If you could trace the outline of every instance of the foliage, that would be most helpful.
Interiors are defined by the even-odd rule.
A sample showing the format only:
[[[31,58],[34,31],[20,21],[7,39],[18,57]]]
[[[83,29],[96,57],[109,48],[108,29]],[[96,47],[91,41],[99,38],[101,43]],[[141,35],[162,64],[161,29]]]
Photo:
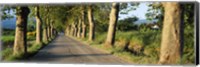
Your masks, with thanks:
[[[183,57],[182,62],[183,60],[182,64],[187,64],[185,63],[190,64],[195,63],[195,58],[194,43],[195,43],[194,40],[195,42],[194,37],[194,11],[193,13],[194,9],[194,4],[183,4],[182,8],[183,6],[184,8],[184,16],[183,14],[184,18],[184,34],[183,32],[184,36],[184,45],[183,49],[184,47],[183,52]]]
[[[31,41],[36,39],[36,31],[32,31],[34,32],[27,32],[27,40]]]
[[[0,53],[2,57],[2,59],[8,58],[11,54],[12,56],[12,48],[7,48],[2,51]]]
[[[155,64],[158,62],[159,58],[160,47],[161,39],[161,31],[163,30],[151,30],[148,26],[148,24],[142,24],[138,26],[133,23],[138,20],[137,16],[132,16],[118,21],[117,25],[117,29],[114,47],[109,49],[102,47],[107,35],[108,24],[109,20],[109,15],[111,8],[112,7],[110,3],[104,3],[102,4],[89,4],[92,5],[94,22],[95,22],[95,34],[96,39],[92,43],[91,41],[92,46],[98,47],[106,50],[115,55],[129,60],[135,63],[144,64]],[[78,4],[74,5],[55,6],[49,5],[38,5],[40,9],[41,10],[39,10],[43,25],[42,27],[44,28],[52,24],[57,31],[63,31],[66,27],[67,26],[77,22],[78,21],[76,20],[81,18],[81,11],[85,10],[85,14],[87,14],[87,6],[89,5],[81,4]],[[194,61],[195,57],[194,48],[194,15],[194,4],[183,4],[182,3],[181,8],[183,8],[184,14],[183,13],[184,19],[184,49],[182,63],[186,64],[195,63]],[[146,14],[147,21],[148,20],[152,20],[157,19],[158,21],[158,25],[162,27],[162,23],[164,14],[164,10],[162,4],[159,2],[152,2],[147,4],[149,8]],[[31,10],[31,14],[29,16],[27,37],[28,41],[34,41],[36,32],[35,31],[36,24],[35,23],[35,7],[37,6],[28,6]],[[120,14],[127,14],[132,11],[136,10],[138,6],[141,3],[120,3]],[[7,30],[5,29],[2,36],[1,40],[6,44],[9,42],[13,42],[14,41],[14,37],[15,31],[13,30]],[[15,7],[11,6],[4,6],[3,11],[2,9],[3,14],[2,19],[12,18],[11,11],[15,14]],[[11,60],[22,57],[23,56],[12,56],[12,49],[10,48],[6,48],[0,53],[3,55],[3,59],[7,59]],[[39,45],[31,43],[28,48],[28,53],[33,54],[43,47],[44,43]],[[87,27],[89,25],[87,16],[86,15],[85,21]],[[45,42],[46,45],[49,42]],[[84,39],[82,40],[86,40],[88,39]]]
[[[122,20],[119,20],[118,24],[117,25],[117,30],[123,31],[132,30],[137,30],[137,26],[133,23],[138,20],[138,18],[134,16],[133,17],[129,17]]]
[[[116,39],[115,46],[116,47],[108,49],[103,47],[103,42],[106,38],[106,33],[100,33],[96,34],[97,37],[93,43],[92,44],[91,42],[92,46],[100,48],[105,50],[108,51],[108,52],[125,59],[129,60],[134,63],[141,64],[156,64],[158,61],[159,56],[160,44],[161,32],[159,31],[149,31],[143,32],[133,31],[129,31],[125,32],[117,31],[116,35]],[[142,48],[138,48],[140,49],[138,50],[139,49],[131,46],[136,46],[134,45],[141,46],[142,46]],[[129,47],[131,48],[128,48]]]
[[[118,13],[123,14],[127,14],[131,11],[136,10],[137,7],[138,9],[138,5],[141,3],[137,2],[134,2],[136,3],[120,3],[120,12]]]
[[[104,3],[106,4],[98,4],[93,6],[95,6],[97,7],[92,9],[94,9],[93,15],[94,13],[94,17],[95,27],[97,32],[106,32],[108,27],[109,18],[109,14],[111,9],[111,4],[110,4]]]
[[[3,8],[1,8],[1,12],[3,13],[1,17],[2,20],[9,19],[14,17],[12,14],[12,12],[16,12],[13,10],[15,8],[11,6],[3,6]]]
[[[27,31],[30,32],[36,30],[36,23],[34,19],[33,18],[29,18],[27,27]]]
[[[14,40],[14,36],[10,35],[6,35],[1,37],[2,42],[6,43],[7,42],[13,42]]]
[[[149,8],[147,13],[145,15],[148,21],[149,20],[159,20],[157,22],[159,26],[161,26],[162,29],[162,24],[164,17],[164,8],[162,4],[160,3],[162,2],[151,2],[153,3],[148,3]]]
[[[3,37],[5,35],[15,35],[15,30],[9,29],[2,29],[2,33]]]

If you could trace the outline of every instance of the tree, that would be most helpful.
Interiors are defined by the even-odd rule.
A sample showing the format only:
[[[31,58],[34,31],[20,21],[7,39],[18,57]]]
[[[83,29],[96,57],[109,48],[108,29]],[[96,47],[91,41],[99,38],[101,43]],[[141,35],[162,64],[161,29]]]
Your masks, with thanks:
[[[129,17],[122,20],[119,20],[117,24],[117,30],[124,31],[133,30],[137,30],[137,26],[133,23],[139,19],[135,16],[132,17]]]
[[[93,18],[93,12],[92,5],[89,5],[88,8],[88,13],[87,11],[88,15],[89,27],[89,41],[93,41],[95,37],[94,38],[95,34],[94,31],[95,33],[95,24]]]
[[[16,13],[17,17],[16,15],[17,18],[16,25],[15,38],[13,51],[13,55],[18,55],[22,54],[26,55],[27,53],[27,39],[26,35],[27,31],[26,32],[27,28],[27,23],[28,15],[30,12],[29,8],[24,6],[25,7],[19,6],[17,6],[16,9]]]
[[[162,29],[162,25],[164,24],[162,24],[164,16],[164,10],[163,5],[159,2],[154,2],[152,3],[151,3],[148,5],[149,7],[148,11],[145,15],[147,19],[148,20],[152,21],[155,20],[159,20],[157,22],[159,26],[161,26]]]
[[[93,3],[93,11],[94,9],[93,13],[95,25],[95,31],[96,33],[107,32],[108,26],[109,22],[108,24],[109,20],[109,15],[111,8],[112,5],[109,3],[98,3],[100,4],[96,4],[94,5]]]
[[[85,6],[83,4],[81,8],[82,9],[81,14],[81,18],[82,28],[82,32],[81,37],[84,38],[86,37],[86,29],[85,18],[86,20],[85,15],[86,15],[85,12]]]
[[[119,5],[119,3],[112,3],[112,8],[110,14],[110,18],[108,32],[106,42],[107,43],[105,43],[108,47],[113,45],[114,43],[115,36],[116,26],[118,19]]]
[[[48,42],[48,37],[49,39],[48,34],[47,27],[48,17],[44,15],[45,13],[47,16],[48,10],[47,6],[44,6],[44,8],[43,13],[44,13],[43,16],[44,20],[45,20],[43,24],[43,40],[44,42]]]
[[[37,44],[41,44],[42,42],[42,22],[40,17],[39,8],[40,7],[36,6],[35,9],[36,14],[35,12],[36,24],[36,42]]]
[[[181,47],[180,39],[181,41],[180,36],[180,29],[181,15],[181,11],[180,4],[176,2],[165,2],[167,3],[162,3],[164,7],[165,12],[164,13],[164,20],[162,32],[161,48],[160,54],[160,58],[159,63],[162,64],[174,64],[179,62],[180,60],[180,45]]]
[[[81,29],[82,22],[80,17],[78,17],[77,21],[78,19],[77,31],[77,37],[80,38],[81,36],[81,31],[82,27]]]

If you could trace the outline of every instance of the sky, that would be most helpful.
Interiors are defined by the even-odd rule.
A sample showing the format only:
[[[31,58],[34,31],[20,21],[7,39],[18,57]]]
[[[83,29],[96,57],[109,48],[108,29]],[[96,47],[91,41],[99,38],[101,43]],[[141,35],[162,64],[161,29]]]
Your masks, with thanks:
[[[120,18],[118,19],[128,18],[126,17],[132,16],[136,16],[140,19],[138,20],[146,19],[145,15],[147,12],[148,8],[147,3],[141,2],[143,3],[140,3],[137,9],[133,11],[131,11],[126,15],[122,14],[124,15],[120,14],[119,15]]]
[[[127,14],[126,15],[122,14],[119,13],[119,19],[123,19],[131,16],[135,16],[139,18],[139,20],[141,20],[146,19],[145,14],[147,13],[148,7],[146,2],[140,2],[140,3],[137,9],[132,11],[131,11]],[[14,14],[12,10],[10,13],[13,14]],[[15,18],[15,15],[14,16]]]

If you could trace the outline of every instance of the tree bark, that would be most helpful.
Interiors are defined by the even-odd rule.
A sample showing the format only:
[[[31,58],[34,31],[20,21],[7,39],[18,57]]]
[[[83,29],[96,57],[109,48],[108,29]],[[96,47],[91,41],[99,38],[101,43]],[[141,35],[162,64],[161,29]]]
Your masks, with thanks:
[[[81,16],[82,28],[82,30],[81,37],[84,38],[86,37],[86,30],[85,17],[85,9],[84,11],[85,7],[84,6],[82,7]]]
[[[72,34],[75,38],[77,35],[77,25],[75,21],[73,24],[73,34]]]
[[[89,28],[89,41],[93,41],[95,37],[95,32],[94,34],[95,30],[95,25],[94,27],[95,24],[93,20],[93,14],[92,5],[89,5],[88,8],[88,14]]]
[[[110,18],[109,22],[109,26],[108,31],[107,38],[105,43],[106,47],[112,47],[114,43],[115,35],[116,30],[116,26],[118,19],[119,5],[119,3],[112,3],[112,7],[109,18]]]
[[[71,35],[70,34],[70,30],[71,32],[70,28],[71,26],[70,25],[66,25],[65,34],[67,36]]]
[[[25,57],[27,53],[27,39],[26,35],[27,31],[27,23],[28,15],[30,12],[29,8],[27,7],[16,7],[17,15],[16,25],[15,38],[13,51],[13,55],[17,55],[24,54]]]
[[[65,32],[65,36],[69,35],[68,34],[68,25],[66,25]]]
[[[67,28],[67,35],[70,35],[71,30],[72,30],[71,26],[70,24]]]
[[[35,8],[36,15],[35,19],[36,17],[36,42],[37,44],[41,44],[42,42],[42,25],[41,21],[42,23],[39,12],[39,7],[37,5]]]
[[[71,27],[70,35],[73,36],[74,32],[74,24],[72,22]]]
[[[51,32],[50,28],[51,30],[50,23],[50,19],[48,23],[47,21],[47,33],[48,39],[50,42],[51,36],[50,34],[51,34],[50,30]]]
[[[78,23],[77,28],[78,29],[77,32],[77,37],[80,38],[81,36],[81,28],[82,30],[81,23],[81,19],[78,19]]]
[[[52,40],[54,36],[53,33],[54,27],[53,26],[53,22],[50,23],[51,27],[51,36]]]
[[[48,38],[47,27],[47,23],[48,21],[46,17],[45,20],[46,20],[44,24],[43,35],[43,40],[44,42],[48,42]]]
[[[176,63],[180,62],[180,39],[181,41],[179,34],[180,36],[180,29],[181,15],[181,11],[180,4],[176,2],[165,2],[167,3],[162,3],[164,7],[165,12],[164,15],[164,20],[162,34],[161,49],[160,53],[160,57],[159,64],[178,64]]]

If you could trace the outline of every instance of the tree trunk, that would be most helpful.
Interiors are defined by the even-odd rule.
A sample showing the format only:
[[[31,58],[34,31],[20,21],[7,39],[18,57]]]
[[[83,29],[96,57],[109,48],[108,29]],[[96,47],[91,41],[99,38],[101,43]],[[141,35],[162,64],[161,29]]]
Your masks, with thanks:
[[[53,21],[51,24],[51,36],[52,40],[54,36],[53,34],[53,30],[54,28],[53,25]]]
[[[65,32],[65,36],[69,35],[68,34],[68,26],[66,24]]]
[[[53,27],[53,34],[55,38],[57,36],[56,31],[55,27],[54,29]]]
[[[48,42],[48,38],[47,27],[47,19],[46,17],[46,22],[44,23],[43,36],[43,40],[44,42]]]
[[[160,57],[159,64],[175,64],[179,62],[180,62],[180,39],[181,41],[179,34],[180,36],[180,27],[181,17],[181,13],[180,4],[176,2],[165,2],[167,3],[163,3],[164,8],[165,12],[164,15],[164,20],[162,34],[161,49],[160,53]]]
[[[27,23],[28,15],[30,12],[29,8],[27,7],[18,7],[16,8],[17,14],[16,26],[15,37],[14,46],[13,51],[13,55],[17,55],[24,54],[25,57],[27,53],[27,39],[26,35],[27,31]]]
[[[65,34],[67,36],[71,35],[70,34],[70,25],[66,25]]]
[[[105,43],[106,47],[112,47],[114,43],[115,35],[116,30],[116,26],[118,19],[119,5],[119,3],[112,3],[112,8],[110,13],[110,17],[108,18],[110,18],[109,22],[109,26],[108,31],[107,38]]]
[[[78,23],[77,28],[78,29],[77,32],[77,37],[80,38],[81,36],[81,28],[82,30],[81,23],[81,19],[78,19]]]
[[[81,16],[82,28],[82,32],[81,37],[84,38],[86,37],[86,30],[85,17],[85,13],[84,9],[86,8],[82,7],[82,13],[81,11],[82,16],[81,14],[82,18]]]
[[[70,32],[72,28],[71,29],[71,25],[70,24],[67,28],[67,35],[70,35]]]
[[[51,34],[50,30],[51,32],[50,28],[51,29],[50,25],[50,21],[46,23],[49,23],[47,25],[47,29],[48,39],[50,42],[51,36],[50,34]]]
[[[74,28],[75,30],[73,23],[71,27],[70,35],[73,36],[74,32]]]
[[[37,44],[41,44],[42,42],[42,25],[40,16],[39,11],[39,7],[37,7],[39,6],[35,7],[36,17],[36,42]]]
[[[94,27],[95,23],[93,21],[93,14],[92,5],[89,5],[88,8],[88,14],[89,28],[89,41],[93,41],[95,37],[95,32],[94,34],[95,30],[95,25]]]
[[[73,24],[73,34],[72,34],[75,38],[77,35],[77,25],[75,21]]]

